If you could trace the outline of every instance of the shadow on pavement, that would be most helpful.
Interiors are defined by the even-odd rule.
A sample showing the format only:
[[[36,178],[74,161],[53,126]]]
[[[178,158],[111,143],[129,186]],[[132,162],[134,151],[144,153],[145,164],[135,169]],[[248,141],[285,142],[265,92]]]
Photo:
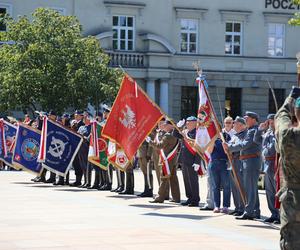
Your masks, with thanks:
[[[256,228],[263,229],[268,229],[279,230],[281,229],[277,226],[270,224],[264,223],[264,225],[240,225],[244,227]]]
[[[47,184],[49,185],[45,184],[43,185],[36,185],[26,186],[28,187],[32,187],[45,188],[53,188],[56,187],[51,184],[52,185]]]
[[[127,200],[135,199],[139,199],[141,198],[135,195],[113,195],[111,196],[106,196],[109,198],[121,198]]]
[[[27,185],[37,184],[39,183],[31,182],[12,182],[12,184],[16,184]]]
[[[99,190],[84,189],[76,189],[68,188],[70,189],[66,188],[68,189],[64,188],[57,188],[59,189],[54,189],[54,191],[58,191],[73,192],[94,192]]]
[[[168,214],[152,213],[147,213],[142,215],[153,216],[161,217],[172,218],[178,218],[183,219],[198,220],[208,219],[215,216],[202,216],[198,215],[182,214]]]
[[[138,204],[130,204],[129,206],[140,208],[147,208],[157,210],[167,208],[179,207],[176,205],[165,205],[167,204],[161,205],[154,205],[148,204],[150,205]]]

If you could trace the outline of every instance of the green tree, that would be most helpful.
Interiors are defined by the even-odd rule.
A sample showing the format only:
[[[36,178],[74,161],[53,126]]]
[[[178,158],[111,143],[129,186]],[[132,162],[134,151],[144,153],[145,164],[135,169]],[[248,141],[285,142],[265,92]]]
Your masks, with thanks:
[[[14,20],[6,16],[3,20],[7,26],[8,32],[0,32],[0,40],[8,43],[0,47],[0,111],[18,108],[34,110],[38,104],[44,110],[54,109],[58,112],[62,112],[67,108],[85,108],[88,102],[97,105],[104,101],[112,101],[117,93],[122,75],[120,71],[108,67],[109,58],[100,47],[99,41],[92,37],[82,37],[80,22],[74,16],[63,16],[54,10],[39,8],[34,12],[32,22],[28,17],[24,16]]]
[[[293,18],[289,20],[289,24],[293,25],[300,26],[300,12],[299,12],[295,13],[295,14]],[[293,3],[297,5],[300,5],[300,0],[293,0]]]

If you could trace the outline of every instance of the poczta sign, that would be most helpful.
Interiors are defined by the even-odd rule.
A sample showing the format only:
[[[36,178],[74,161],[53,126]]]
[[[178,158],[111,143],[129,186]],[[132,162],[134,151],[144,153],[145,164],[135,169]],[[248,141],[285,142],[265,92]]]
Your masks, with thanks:
[[[265,0],[265,8],[283,9],[294,10],[300,10],[300,5],[296,5],[292,3],[292,0]]]

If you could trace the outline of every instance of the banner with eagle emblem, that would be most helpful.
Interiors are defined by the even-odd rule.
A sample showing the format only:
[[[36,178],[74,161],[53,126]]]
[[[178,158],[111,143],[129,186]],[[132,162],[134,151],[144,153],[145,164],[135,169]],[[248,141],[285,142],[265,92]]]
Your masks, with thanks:
[[[129,161],[131,161],[140,146],[147,136],[153,129],[157,123],[163,116],[163,114],[157,105],[151,101],[147,95],[138,85],[134,80],[127,75],[125,75],[122,82],[120,89],[109,116],[102,132],[103,136],[116,143],[123,149]]]
[[[24,124],[20,123],[18,127],[17,132],[15,147],[12,161],[14,166],[16,166],[34,174],[40,174],[42,169],[41,164],[37,162],[39,151],[40,146],[41,132],[31,127]]]
[[[198,118],[197,124],[196,137],[195,145],[197,149],[204,153],[210,144],[219,134],[220,130],[220,126],[214,115],[213,105],[212,105],[204,80],[205,79],[201,77],[197,79],[199,95]]]

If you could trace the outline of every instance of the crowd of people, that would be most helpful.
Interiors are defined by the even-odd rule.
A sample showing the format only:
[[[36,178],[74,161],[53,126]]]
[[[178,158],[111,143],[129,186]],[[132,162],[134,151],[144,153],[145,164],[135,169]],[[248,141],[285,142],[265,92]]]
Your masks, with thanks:
[[[107,171],[94,165],[88,161],[89,138],[91,130],[90,120],[95,119],[104,125],[111,109],[105,105],[102,112],[97,112],[95,117],[91,118],[88,112],[77,111],[72,115],[65,113],[60,117],[52,110],[48,113],[38,111],[38,117],[32,121],[27,114],[23,122],[41,131],[43,116],[47,115],[49,119],[56,121],[83,136],[84,140],[73,162],[76,179],[73,183],[69,183],[69,173],[65,178],[50,172],[50,177],[46,179],[47,170],[43,169],[40,175],[31,180],[35,182],[53,183],[53,185],[67,185],[84,188],[115,192],[126,195],[134,195],[134,168],[139,167],[144,175],[144,191],[137,196],[153,198],[150,203],[162,203],[166,200],[190,207],[198,207],[200,202],[199,187],[199,166],[204,164],[203,160],[193,148],[193,143],[196,137],[197,117],[191,116],[180,121],[176,126],[172,120],[162,119],[140,147],[133,162],[127,167],[125,173],[109,164]],[[244,117],[237,117],[233,120],[230,116],[224,119],[224,127],[221,134],[215,138],[206,151],[210,158],[206,173],[208,178],[206,204],[199,209],[219,213],[230,214],[241,220],[260,218],[260,209],[258,191],[258,178],[262,172],[265,176],[265,185],[267,201],[271,216],[264,221],[269,222],[280,223],[279,211],[275,206],[275,155],[274,114],[269,114],[266,121],[258,125],[259,117],[255,112],[246,112]],[[177,173],[179,166],[182,171],[186,200],[181,201],[179,184]],[[153,169],[154,169],[159,187],[158,194],[154,197],[153,188]],[[116,188],[112,189],[113,172],[115,171],[118,183]],[[235,210],[229,211],[232,193]],[[221,191],[223,191],[222,207],[221,205]],[[168,171],[164,171],[167,163]],[[94,178],[91,177],[94,169]],[[229,154],[231,161],[227,159]]]
[[[299,190],[300,176],[299,169],[300,155],[299,151],[300,147],[299,131],[300,121],[300,88],[294,88],[284,104],[276,114],[269,114],[264,122],[259,123],[259,116],[254,112],[247,111],[243,117],[237,116],[234,120],[230,117],[226,117],[223,122],[224,126],[219,134],[209,143],[205,153],[210,156],[206,167],[207,173],[207,189],[206,204],[199,209],[232,215],[239,220],[248,220],[259,219],[261,215],[258,191],[258,180],[260,175],[264,174],[267,203],[271,216],[263,221],[270,223],[281,224],[281,249],[298,249],[300,244],[297,233],[299,229]],[[139,167],[144,175],[144,190],[137,196],[153,198],[150,203],[162,203],[166,200],[190,207],[198,207],[200,202],[199,187],[199,175],[203,175],[204,158],[194,146],[197,132],[197,123],[199,118],[191,116],[180,121],[176,124],[167,118],[158,122],[157,126],[144,141],[138,150],[136,156],[126,169],[125,173],[117,168],[110,164],[106,171],[88,161],[89,138],[91,131],[90,120],[95,119],[104,126],[111,109],[105,105],[102,112],[97,112],[92,119],[88,112],[76,111],[72,116],[66,113],[59,117],[53,110],[48,113],[38,112],[38,117],[32,120],[27,114],[22,122],[41,131],[43,117],[53,120],[81,135],[84,140],[72,164],[75,172],[76,179],[73,183],[69,183],[69,174],[64,177],[50,173],[50,177],[46,179],[47,170],[43,168],[39,175],[31,181],[38,182],[51,183],[55,185],[67,185],[84,188],[115,192],[125,195],[134,195],[134,168]],[[280,190],[277,194],[281,202],[280,213],[275,201],[276,187],[280,181],[274,179],[278,174],[278,168],[282,171],[283,182]],[[177,171],[180,166],[182,173],[186,200],[181,199]],[[153,170],[155,170],[158,186],[158,195],[153,194]],[[117,187],[112,189],[113,172],[116,173]],[[234,210],[230,211],[231,194],[234,202]],[[11,123],[21,122],[11,119]],[[93,169],[95,177],[91,179]],[[223,198],[221,203],[221,193],[223,193]],[[5,164],[1,163],[2,169]]]

